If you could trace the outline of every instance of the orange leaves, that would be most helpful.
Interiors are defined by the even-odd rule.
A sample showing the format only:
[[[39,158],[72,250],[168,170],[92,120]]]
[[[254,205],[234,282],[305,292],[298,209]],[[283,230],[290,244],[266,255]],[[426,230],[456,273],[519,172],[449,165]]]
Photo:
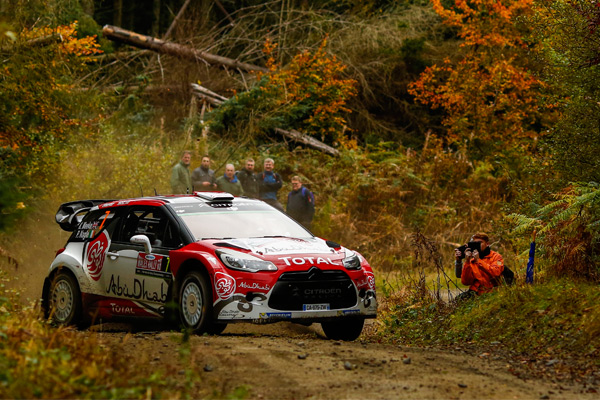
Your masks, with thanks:
[[[77,21],[75,21],[69,25],[64,25],[53,28],[46,26],[39,28],[35,28],[31,30],[24,30],[21,35],[23,39],[29,40],[51,35],[56,34],[60,35],[61,39],[59,46],[59,48],[62,52],[80,57],[84,57],[87,62],[89,56],[101,53],[100,46],[96,40],[96,35],[83,37],[79,39],[76,37],[77,31]]]
[[[451,8],[445,8],[441,0],[431,0],[435,11],[441,16],[446,24],[459,28],[459,36],[465,40],[464,45],[503,46],[522,46],[522,41],[515,27],[515,17],[529,12],[534,0],[456,0]]]
[[[294,123],[294,128],[303,130],[307,133],[319,136],[323,139],[329,138],[330,142],[340,139],[346,123],[344,114],[352,111],[346,106],[349,98],[356,95],[356,81],[352,79],[344,79],[343,74],[346,67],[333,56],[326,53],[325,48],[328,39],[324,39],[317,50],[313,53],[304,51],[296,55],[287,66],[283,67],[276,63],[274,55],[276,45],[267,40],[264,47],[264,51],[267,56],[267,66],[270,72],[265,74],[260,74],[258,78],[264,78],[264,83],[261,87],[263,95],[271,97],[275,107],[284,107],[284,112],[300,116]]]
[[[446,23],[459,28],[459,36],[465,40],[462,46],[466,50],[462,59],[453,62],[446,58],[443,64],[428,67],[417,80],[409,85],[409,92],[417,101],[428,105],[433,109],[442,108],[446,113],[443,123],[448,129],[447,141],[451,143],[479,139],[505,147],[524,145],[522,139],[533,139],[539,134],[534,128],[541,118],[539,101],[543,84],[527,69],[519,55],[524,33],[518,30],[516,17],[529,12],[532,0],[455,0],[451,8],[443,8],[441,0],[432,0],[434,8]]]

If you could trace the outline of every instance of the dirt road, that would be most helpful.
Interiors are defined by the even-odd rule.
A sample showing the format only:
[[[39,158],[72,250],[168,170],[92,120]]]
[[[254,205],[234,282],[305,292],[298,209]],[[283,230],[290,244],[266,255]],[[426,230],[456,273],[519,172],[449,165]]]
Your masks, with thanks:
[[[249,399],[516,399],[595,399],[597,394],[583,392],[583,388],[534,379],[526,380],[512,375],[506,362],[492,355],[481,357],[458,350],[441,351],[377,344],[366,335],[354,342],[337,342],[326,340],[317,323],[309,327],[283,323],[269,325],[236,324],[228,326],[221,336],[191,336],[189,361],[184,365],[180,356],[182,333],[166,331],[156,331],[129,333],[130,326],[96,326],[98,340],[127,359],[136,360],[136,364],[149,366],[148,371],[166,366],[177,374],[185,374],[186,369],[193,369],[198,372],[205,388],[197,397],[216,392],[226,394],[243,385],[249,389]],[[64,244],[69,235],[58,228],[51,218],[35,216],[12,236],[5,246],[20,263],[18,268],[4,263],[3,267],[15,279],[10,283],[22,293],[24,303],[39,298],[44,277],[56,250]],[[81,331],[82,339],[94,332]],[[45,240],[30,240],[41,237]]]
[[[168,365],[183,374],[186,368],[193,368],[200,373],[204,385],[225,394],[244,384],[249,390],[248,398],[269,399],[548,399],[592,399],[596,395],[583,392],[581,388],[519,378],[510,373],[505,362],[466,354],[460,351],[441,351],[386,345],[358,340],[354,342],[339,342],[326,340],[317,324],[308,327],[283,323],[265,326],[246,324],[230,325],[221,336],[193,336],[190,340],[191,365],[182,365],[179,353],[181,334],[166,331],[126,333],[122,329],[99,333],[98,338],[105,346],[122,346],[123,356],[134,358],[149,366]]]

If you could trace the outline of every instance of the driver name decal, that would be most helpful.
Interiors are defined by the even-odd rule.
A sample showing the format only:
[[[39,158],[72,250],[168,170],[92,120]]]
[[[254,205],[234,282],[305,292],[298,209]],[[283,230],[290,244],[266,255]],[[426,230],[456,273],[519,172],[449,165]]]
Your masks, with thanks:
[[[88,244],[85,259],[85,264],[91,278],[96,281],[100,279],[105,258],[107,252],[109,247],[109,237],[106,231],[104,231],[94,240]]]
[[[218,297],[222,299],[226,299],[230,297],[234,292],[236,288],[236,282],[234,278],[229,275],[220,272],[216,272],[215,277],[215,289]]]

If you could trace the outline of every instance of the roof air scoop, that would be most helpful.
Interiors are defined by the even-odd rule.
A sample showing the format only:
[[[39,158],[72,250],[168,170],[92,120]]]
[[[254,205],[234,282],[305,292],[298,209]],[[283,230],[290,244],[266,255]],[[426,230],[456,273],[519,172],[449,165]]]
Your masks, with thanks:
[[[229,193],[223,192],[200,192],[196,191],[195,190],[194,195],[210,202],[229,202],[233,201],[234,197],[234,196]]]

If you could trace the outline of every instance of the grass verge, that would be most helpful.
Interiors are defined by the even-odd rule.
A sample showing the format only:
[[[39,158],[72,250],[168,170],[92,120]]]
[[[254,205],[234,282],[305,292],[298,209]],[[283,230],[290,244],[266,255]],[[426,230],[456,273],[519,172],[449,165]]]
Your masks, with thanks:
[[[496,291],[462,303],[436,301],[429,295],[423,296],[419,290],[397,290],[384,299],[378,333],[380,339],[403,343],[409,345],[461,346],[481,351],[484,356],[489,355],[489,349],[514,361],[523,364],[530,364],[538,372],[554,372],[555,377],[600,382],[600,293],[597,285],[563,280],[550,281],[534,285],[503,287]]]

